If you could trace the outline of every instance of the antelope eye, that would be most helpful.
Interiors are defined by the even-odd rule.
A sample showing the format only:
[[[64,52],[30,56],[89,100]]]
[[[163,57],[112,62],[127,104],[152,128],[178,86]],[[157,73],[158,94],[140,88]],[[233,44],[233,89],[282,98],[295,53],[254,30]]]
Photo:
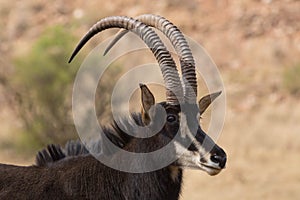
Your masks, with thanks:
[[[167,121],[170,123],[174,122],[178,119],[177,118],[175,115],[171,114],[167,116]]]

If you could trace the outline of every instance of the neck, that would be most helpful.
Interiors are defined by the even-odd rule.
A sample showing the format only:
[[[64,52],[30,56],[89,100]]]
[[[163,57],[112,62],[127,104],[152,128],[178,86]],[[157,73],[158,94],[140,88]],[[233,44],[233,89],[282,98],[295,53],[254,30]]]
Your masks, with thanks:
[[[120,184],[119,189],[130,199],[171,199],[179,199],[182,181],[182,170],[178,167],[170,165],[156,171],[141,173],[129,173],[113,170],[112,174],[116,174],[119,181],[122,180]],[[131,126],[131,122],[126,120],[121,123],[114,123],[114,131],[118,133],[118,135],[126,141],[124,145],[123,150],[136,153],[146,153],[153,152],[165,146],[170,142],[170,138],[160,133],[148,138],[143,138],[127,137],[126,134],[117,124],[123,124],[127,133],[135,130]],[[118,152],[110,158],[115,162],[122,165],[130,166],[134,169],[147,165],[147,166],[159,164],[157,161],[157,157],[145,156],[145,160],[131,159],[123,156],[122,152]],[[140,115],[133,115],[134,123],[143,126],[143,125],[140,119]],[[161,159],[164,159],[164,155],[167,156],[176,153],[174,152],[169,152],[163,155],[160,155]],[[112,176],[104,176],[108,178]]]
[[[130,174],[124,185],[128,185],[127,190],[132,193],[131,195],[136,197],[136,199],[158,199],[162,199],[175,200],[179,199],[181,189],[182,177],[182,170],[176,167],[169,166],[159,170],[151,172],[138,174]],[[135,190],[131,189],[135,187]]]
[[[80,163],[80,167],[75,173],[69,170],[63,170],[66,177],[70,177],[63,183],[67,188],[70,196],[84,195],[87,198],[95,197],[95,193],[101,199],[120,199],[159,200],[163,199],[170,200],[178,200],[180,195],[182,179],[182,170],[177,167],[169,166],[152,172],[142,173],[129,173],[115,170],[104,165],[90,155],[86,156],[83,156],[68,160],[65,162],[70,162],[69,165],[73,166]],[[82,165],[82,163],[87,163],[86,165]],[[87,181],[88,177],[91,181]],[[113,191],[108,193],[107,191]]]
[[[182,177],[182,170],[176,166],[170,165],[163,168],[152,172],[132,174],[128,174],[128,178],[123,185],[128,185],[127,192],[133,192],[135,193],[130,195],[137,197],[137,199],[171,199],[178,199],[181,191]],[[156,150],[161,148],[161,143],[162,139],[157,136],[152,136],[154,137],[143,139],[134,139],[123,149],[130,151],[147,153],[148,152],[152,152]],[[129,164],[134,165],[133,167],[146,165],[148,166],[155,165],[155,162],[157,162],[157,156],[155,160],[150,159],[152,158],[148,156],[145,160],[139,161],[143,163],[140,163],[133,161]],[[133,187],[136,190],[132,190]],[[167,144],[163,144],[163,146]]]

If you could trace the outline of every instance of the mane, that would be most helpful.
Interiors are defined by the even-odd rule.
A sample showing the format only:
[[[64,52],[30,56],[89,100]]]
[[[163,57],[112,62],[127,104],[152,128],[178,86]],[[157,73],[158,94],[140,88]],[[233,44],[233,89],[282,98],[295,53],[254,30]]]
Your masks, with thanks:
[[[90,153],[86,146],[82,141],[78,140],[71,140],[66,143],[64,147],[57,144],[51,144],[37,153],[35,161],[35,165],[40,167],[47,166],[51,165],[56,162],[73,157],[84,156],[90,154]],[[139,126],[144,126],[141,115],[140,113],[132,113],[130,118],[123,117],[113,121],[110,127],[106,126],[102,128],[104,134],[113,144],[122,149],[132,140],[133,136],[126,134],[129,133],[134,133],[134,126],[138,125]],[[101,140],[97,140],[95,141],[90,141],[89,143],[91,147],[92,152],[101,153],[103,149],[103,144]],[[108,152],[112,154],[116,152]]]
[[[63,151],[63,150],[59,145],[51,144],[44,149],[43,149],[37,153],[36,158],[36,165],[39,166],[46,166],[50,163],[56,162],[56,161],[64,159],[66,156],[66,155]]]

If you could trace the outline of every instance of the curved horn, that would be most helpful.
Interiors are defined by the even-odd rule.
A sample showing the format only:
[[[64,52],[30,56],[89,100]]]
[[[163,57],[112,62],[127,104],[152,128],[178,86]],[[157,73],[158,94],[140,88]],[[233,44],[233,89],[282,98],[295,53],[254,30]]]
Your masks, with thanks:
[[[149,27],[145,24],[135,19],[123,16],[113,16],[102,19],[92,26],[86,34],[81,40],[73,52],[69,61],[70,63],[72,60],[88,40],[98,33],[104,30],[111,28],[123,28],[131,31],[138,35],[147,45],[150,48],[159,64],[165,82],[166,88],[167,103],[171,104],[179,104],[179,102],[182,102],[183,94],[182,88],[179,75],[177,70],[176,65],[171,55],[160,39],[158,35]]]
[[[149,14],[145,14],[137,17],[136,19],[148,25],[156,28],[165,34],[171,42],[179,56],[180,60],[182,75],[183,82],[184,96],[185,100],[190,103],[195,103],[197,95],[197,81],[195,69],[195,62],[190,48],[184,36],[178,28],[168,20],[163,17],[156,15]],[[114,39],[105,50],[104,55],[114,46],[116,42],[122,38],[129,30],[121,30]]]

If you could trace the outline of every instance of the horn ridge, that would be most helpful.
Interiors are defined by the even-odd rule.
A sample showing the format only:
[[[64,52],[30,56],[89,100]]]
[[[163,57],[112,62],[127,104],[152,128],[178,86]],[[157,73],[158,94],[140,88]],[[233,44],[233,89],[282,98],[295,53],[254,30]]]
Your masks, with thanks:
[[[102,19],[92,26],[89,30],[80,41],[73,52],[69,61],[70,63],[84,45],[94,36],[98,33],[107,29],[114,28],[123,28],[131,31],[138,35],[147,45],[150,49],[154,55],[156,59],[159,64],[165,83],[167,92],[166,90],[167,102],[170,104],[178,104],[183,101],[183,89],[181,85],[180,78],[177,70],[176,65],[170,53],[162,42],[157,34],[148,26],[142,22],[135,19],[123,16],[113,16]]]
[[[165,34],[166,36],[171,42],[176,51],[179,56],[181,67],[184,96],[185,101],[192,103],[196,103],[197,91],[197,81],[195,67],[195,62],[190,48],[184,36],[178,28],[171,22],[163,17],[157,15],[149,14],[145,14],[137,17],[138,20],[148,25],[156,28]],[[105,51],[104,55],[110,50],[115,43],[125,35],[129,31],[122,30],[109,45]]]

